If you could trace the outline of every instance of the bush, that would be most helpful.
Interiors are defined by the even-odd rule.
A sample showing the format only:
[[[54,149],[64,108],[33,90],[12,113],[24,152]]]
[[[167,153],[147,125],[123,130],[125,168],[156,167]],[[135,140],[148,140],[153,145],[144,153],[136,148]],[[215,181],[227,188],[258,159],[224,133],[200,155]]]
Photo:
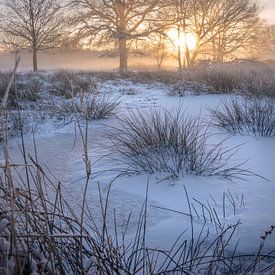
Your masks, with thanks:
[[[263,96],[274,97],[275,93],[275,78],[274,71],[265,67],[267,66],[259,62],[242,62],[233,62],[221,64],[206,64],[197,66],[186,70],[184,78],[193,81],[206,84],[214,88],[214,91],[218,93],[233,93]]]
[[[14,138],[19,136],[22,134],[26,134],[33,131],[37,131],[45,120],[47,118],[43,114],[36,111],[33,113],[29,111],[20,111],[20,113],[17,111],[10,111],[8,115],[8,132],[9,138]],[[0,124],[0,142],[2,142],[3,137],[2,132],[2,128]]]
[[[17,94],[16,92],[14,83],[11,87],[9,99],[8,100],[8,107],[9,107],[13,108],[18,107],[19,103],[23,101],[37,101],[42,90],[42,84],[38,76],[34,75],[33,75],[22,74],[17,76],[17,80],[16,84]],[[2,99],[3,96],[12,74],[11,72],[0,72],[0,98]]]
[[[90,93],[97,94],[98,92],[97,87],[94,80],[90,74],[81,72],[77,73],[75,72],[65,71],[61,71],[53,74],[50,78],[51,86],[50,88],[52,93],[57,96],[61,96],[67,98],[71,98],[75,96],[79,93],[85,93],[89,92]]]
[[[73,115],[79,115],[83,119],[91,120],[102,119],[115,114],[120,103],[117,99],[113,99],[109,96],[103,95],[87,95],[82,97],[69,100],[62,102],[60,106],[56,110],[57,115],[65,120],[71,120]]]
[[[270,99],[250,98],[233,97],[225,101],[223,101],[220,108],[218,109],[209,108],[210,113],[212,118],[212,124],[216,127],[224,129],[232,133],[245,134],[251,134],[255,136],[275,136],[275,112],[274,103]]]
[[[205,84],[194,81],[178,81],[178,82],[174,84],[169,86],[168,93],[168,95],[173,96],[178,96],[182,97],[191,94],[197,95],[210,93],[213,92],[213,88]]]
[[[1,101],[3,97],[10,80],[12,76],[12,73],[10,72],[0,72],[0,99]],[[17,106],[16,101],[15,89],[14,85],[12,85],[10,91],[10,95],[8,101],[8,105],[9,107],[13,107]]]
[[[17,80],[18,98],[21,100],[32,101],[36,101],[38,100],[40,95],[43,90],[43,85],[41,79],[39,75],[31,74],[22,74],[21,76],[20,74],[18,81]]]
[[[244,81],[243,77],[238,70],[235,69],[228,65],[215,65],[205,69],[205,70],[202,74],[203,81],[204,81],[215,89],[215,91],[222,93],[230,93],[235,91],[239,89],[240,87],[240,83]]]
[[[182,79],[182,74],[177,73],[173,71],[128,71],[127,73],[121,74],[114,72],[95,72],[89,73],[99,80],[105,81],[112,80],[122,79],[129,80],[135,83],[139,83],[150,84],[153,82],[159,82],[165,84],[173,84]]]
[[[244,93],[250,95],[260,97],[266,97],[275,98],[275,74],[273,75],[253,75],[249,76],[247,80],[242,84],[242,89]]]
[[[136,95],[140,93],[139,90],[136,89],[132,87],[124,87],[120,89],[119,88],[119,92],[123,94],[124,95]]]
[[[248,171],[243,170],[239,165],[232,167],[228,166],[228,161],[232,155],[232,150],[223,149],[223,142],[213,145],[209,143],[210,132],[208,134],[208,127],[202,123],[198,117],[188,117],[179,109],[174,113],[161,109],[151,109],[148,111],[129,111],[129,116],[120,120],[120,127],[114,127],[112,132],[108,136],[111,142],[111,151],[123,155],[115,160],[122,164],[126,164],[125,172],[130,173],[137,173],[146,172],[150,173],[161,172],[168,172],[174,177],[187,174],[204,175],[204,176],[215,175],[230,178],[248,174]]]

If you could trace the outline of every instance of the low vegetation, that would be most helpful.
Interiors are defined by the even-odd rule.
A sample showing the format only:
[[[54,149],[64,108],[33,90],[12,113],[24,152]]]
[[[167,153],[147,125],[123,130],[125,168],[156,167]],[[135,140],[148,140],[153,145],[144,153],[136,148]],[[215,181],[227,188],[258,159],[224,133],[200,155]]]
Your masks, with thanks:
[[[255,255],[246,255],[238,254],[235,247],[233,252],[226,248],[235,243],[235,237],[240,226],[240,222],[228,226],[218,227],[215,237],[209,234],[207,223],[198,220],[194,211],[190,208],[188,213],[190,226],[193,234],[191,239],[186,233],[181,235],[172,245],[168,251],[148,246],[147,241],[147,226],[148,204],[147,198],[140,211],[139,220],[134,234],[135,238],[132,242],[127,241],[127,224],[122,230],[122,238],[117,234],[109,233],[118,231],[115,213],[113,217],[115,228],[109,228],[107,219],[109,191],[105,200],[102,196],[101,205],[102,224],[96,224],[86,208],[79,211],[85,215],[85,222],[81,219],[81,215],[73,210],[73,208],[63,195],[63,189],[61,184],[51,179],[39,164],[35,160],[35,156],[28,158],[27,165],[21,167],[29,176],[26,180],[21,179],[20,186],[16,188],[16,193],[12,186],[13,176],[8,178],[4,168],[0,173],[1,182],[0,187],[1,232],[0,241],[0,268],[4,274],[50,274],[57,273],[70,274],[96,273],[103,274],[137,274],[141,272],[147,274],[182,274],[186,273],[217,274],[221,272],[228,274],[255,274],[259,271],[270,271],[274,266],[275,252],[263,253],[263,243]],[[266,242],[274,229],[272,226],[263,237]],[[190,203],[188,193],[186,193],[186,200]],[[47,194],[55,194],[52,198]],[[9,168],[12,172],[14,174],[13,168]]]
[[[216,127],[223,129],[230,132],[234,134],[245,134],[257,136],[275,136],[275,110],[274,103],[272,99],[253,98],[235,97],[231,97],[231,98],[221,103],[218,109],[209,108],[210,113],[212,118],[212,124]]]
[[[181,97],[189,95],[193,95],[210,94],[214,92],[215,91],[214,88],[208,85],[201,82],[191,81],[181,80],[183,81],[178,81],[178,82],[169,86],[168,91],[168,95],[173,96],[177,96]]]
[[[200,118],[186,116],[179,107],[175,113],[161,108],[151,108],[153,109],[138,111],[130,111],[128,116],[120,119],[120,127],[113,127],[108,137],[111,142],[110,148],[113,153],[119,154],[118,162],[126,164],[125,171],[128,173],[138,173],[145,172],[149,173],[164,172],[170,173],[173,177],[177,177],[181,175],[190,174],[209,176],[220,176],[226,178],[241,177],[250,173],[244,169],[239,164],[232,168],[227,166],[228,160],[232,155],[235,148],[230,150],[224,148],[224,141],[213,145],[209,140],[211,135],[208,131],[208,127],[202,123]]]
[[[82,201],[70,203],[61,182],[55,178],[49,170],[42,167],[37,154],[38,149],[34,143],[35,152],[31,156],[25,149],[23,124],[26,127],[30,123],[24,119],[30,117],[20,109],[16,112],[10,112],[10,119],[14,120],[14,128],[19,130],[21,137],[21,151],[23,164],[11,163],[9,156],[9,124],[7,119],[8,111],[6,107],[7,102],[2,102],[1,110],[1,123],[3,134],[3,147],[4,155],[0,165],[0,271],[4,274],[164,274],[254,274],[272,271],[275,266],[275,251],[264,252],[264,245],[275,229],[274,225],[267,229],[261,237],[260,249],[252,254],[238,254],[238,241],[236,245],[236,235],[242,223],[238,222],[227,226],[222,224],[215,209],[196,200],[190,198],[185,187],[186,200],[189,208],[183,215],[189,222],[189,233],[183,230],[183,234],[166,249],[151,247],[147,241],[148,195],[148,187],[145,201],[141,208],[134,234],[130,235],[127,229],[131,219],[130,213],[124,228],[118,227],[115,210],[112,218],[113,222],[110,228],[109,203],[111,184],[104,197],[99,184],[100,210],[102,222],[96,224],[90,210],[92,206],[87,201],[87,188],[84,189]],[[130,171],[142,171],[153,172],[165,170],[171,173],[175,176],[182,172],[200,175],[217,175],[228,178],[239,177],[248,173],[239,166],[227,168],[223,161],[232,155],[232,150],[223,150],[223,142],[211,146],[208,141],[211,136],[199,118],[187,117],[180,107],[176,112],[160,109],[153,109],[143,112],[130,111],[129,118],[120,119],[120,128],[113,128],[110,136],[113,151],[123,155]],[[96,117],[102,117],[113,111],[119,102],[90,96],[68,100],[70,107],[68,112],[81,113],[84,120]],[[87,129],[78,123],[84,150],[85,171],[82,178],[86,187],[91,181],[91,164],[87,148]],[[229,194],[223,194],[223,219],[226,215],[225,208],[226,201],[230,202],[235,211],[239,198],[232,195],[229,190]],[[209,223],[215,226],[216,231],[209,233]],[[244,204],[243,197],[240,201],[240,207]]]
[[[12,109],[16,109],[21,106],[19,106],[21,101],[22,102],[34,102],[38,100],[39,96],[42,91],[42,84],[40,80],[38,75],[28,74],[19,74],[18,77],[17,81],[17,85],[12,85],[10,92],[10,96],[8,100],[8,107]],[[10,78],[12,74],[11,72],[0,72],[0,98],[2,99]]]
[[[120,103],[117,98],[113,98],[108,95],[94,95],[90,94],[81,97],[68,100],[62,102],[54,111],[57,117],[62,120],[67,121],[71,119],[76,115],[83,119],[91,120],[102,119],[106,118],[116,113]]]
[[[56,96],[61,96],[67,98],[72,98],[78,94],[81,93],[90,93],[97,94],[98,92],[96,84],[91,74],[82,72],[63,71],[59,71],[54,73],[49,77],[50,84],[51,82],[50,89],[51,93]]]

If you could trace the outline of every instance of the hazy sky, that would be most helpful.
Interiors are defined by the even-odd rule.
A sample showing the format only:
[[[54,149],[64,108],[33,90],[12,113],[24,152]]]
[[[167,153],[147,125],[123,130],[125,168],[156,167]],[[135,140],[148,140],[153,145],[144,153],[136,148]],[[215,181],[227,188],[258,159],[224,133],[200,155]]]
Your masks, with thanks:
[[[270,23],[271,23],[275,24],[275,0],[259,0],[263,7],[263,10],[261,14],[262,18],[266,20]],[[0,0],[0,4],[3,4],[1,3],[5,0]],[[68,0],[64,0],[62,1],[66,1]],[[1,9],[1,5],[0,7]]]
[[[262,17],[268,21],[268,22],[273,23],[275,24],[275,0],[261,0],[262,3],[264,7],[262,13]]]

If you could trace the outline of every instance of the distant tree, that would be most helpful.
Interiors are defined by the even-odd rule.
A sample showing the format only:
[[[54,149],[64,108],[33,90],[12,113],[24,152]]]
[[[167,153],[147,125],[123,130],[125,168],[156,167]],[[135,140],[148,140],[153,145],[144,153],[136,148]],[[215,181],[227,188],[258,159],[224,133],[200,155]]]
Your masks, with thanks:
[[[239,48],[251,38],[248,36],[249,31],[253,29],[259,13],[259,7],[255,0],[189,0],[189,9],[190,15],[187,21],[187,26],[188,32],[196,34],[197,40],[197,46],[190,56],[190,64],[194,64],[201,50],[210,43],[214,43],[215,49],[220,52],[214,53],[219,59],[223,59],[224,55],[230,50],[227,49],[231,47],[230,51],[231,53],[235,50]],[[245,37],[241,37],[244,35],[245,33]]]
[[[189,22],[189,19],[191,15],[191,9],[192,11],[190,4],[192,3],[188,0],[171,0],[171,10],[175,21],[175,25],[177,29],[178,35],[178,41],[180,41],[181,37],[186,35]],[[185,45],[181,45],[181,43],[180,42],[178,46],[177,44],[178,50],[177,54],[178,60],[179,71],[181,71],[183,67],[183,65],[189,65],[190,63],[190,53],[186,42]],[[182,52],[181,46],[184,46],[184,52]]]
[[[52,48],[58,45],[60,41],[61,35],[64,29],[64,19],[62,15],[60,0],[4,0],[4,10],[2,13],[2,21],[0,24],[1,29],[7,37],[14,37],[19,48],[31,49],[33,56],[33,70],[37,71],[38,67],[37,56],[38,51]]]
[[[156,23],[158,20],[157,16],[161,2],[163,3],[166,1],[154,0],[75,0],[71,0],[71,4],[76,10],[74,16],[74,22],[78,27],[78,33],[82,39],[86,39],[90,43],[96,43],[101,46],[113,43],[118,47],[120,59],[120,71],[123,72],[127,71],[128,65],[128,52],[129,44],[134,40],[138,40],[150,35],[152,33],[158,28]]]
[[[167,45],[171,44],[171,42],[168,36],[166,35],[165,30],[160,30],[160,31],[151,36],[148,42],[151,44],[147,47],[151,49],[150,55],[151,54],[152,57],[154,57],[157,63],[157,66],[159,70],[161,69],[164,61],[169,55],[169,50],[167,49]]]
[[[258,33],[257,40],[255,44],[254,43],[254,48],[255,56],[258,57],[266,59],[271,59],[275,60],[275,24],[262,24],[259,28]]]
[[[236,14],[231,19],[224,22],[220,25],[214,30],[214,36],[212,42],[213,48],[213,57],[215,61],[219,62],[223,62],[226,57],[235,57],[246,55],[248,58],[249,50],[251,45],[255,44],[256,40],[259,35],[260,25],[259,15],[259,10],[257,6],[250,1],[237,0],[239,1],[235,5],[240,8],[236,12]]]

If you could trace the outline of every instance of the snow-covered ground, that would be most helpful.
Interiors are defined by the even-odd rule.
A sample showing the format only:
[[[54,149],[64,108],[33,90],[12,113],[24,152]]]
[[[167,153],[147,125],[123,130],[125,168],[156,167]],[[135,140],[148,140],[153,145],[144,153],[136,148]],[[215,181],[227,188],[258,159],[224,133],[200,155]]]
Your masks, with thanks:
[[[222,225],[235,224],[239,219],[241,223],[238,230],[236,242],[239,238],[239,250],[243,252],[255,252],[260,243],[260,236],[275,223],[275,138],[259,138],[238,135],[230,137],[226,142],[227,146],[232,147],[242,144],[232,159],[241,162],[247,161],[243,166],[263,177],[249,176],[244,179],[235,179],[231,181],[216,177],[206,177],[190,175],[179,178],[175,180],[166,179],[167,175],[163,174],[126,176],[116,178],[115,165],[103,157],[106,151],[103,145],[107,143],[106,134],[111,129],[107,126],[118,126],[118,119],[114,116],[107,119],[90,122],[88,144],[89,155],[92,161],[92,172],[94,176],[89,185],[87,201],[96,219],[100,219],[100,209],[98,191],[98,182],[102,190],[106,192],[106,187],[112,182],[109,206],[111,219],[112,209],[116,209],[116,215],[120,229],[126,224],[129,212],[133,213],[130,225],[130,234],[134,232],[138,219],[139,212],[145,199],[147,186],[149,182],[148,240],[151,245],[167,249],[183,231],[187,230],[186,235],[190,234],[190,218],[180,212],[189,213],[185,188],[199,216],[195,213],[194,228],[198,235],[204,222],[201,206],[198,201],[216,211]],[[75,143],[75,128],[73,123],[59,129],[48,123],[45,130],[36,134],[36,142],[40,163],[47,166],[50,171],[62,182],[66,190],[65,195],[77,209],[80,204],[83,194],[85,171],[85,165],[83,161],[83,150],[81,140],[78,133]],[[209,119],[207,107],[217,108],[226,95],[203,95],[195,96],[189,95],[181,98],[167,95],[167,86],[160,83],[145,84],[133,83],[129,80],[110,80],[98,83],[98,89],[103,92],[110,93],[121,101],[117,117],[126,116],[128,108],[133,109],[137,108],[141,111],[153,106],[172,110],[181,105],[187,114],[194,115],[199,115],[205,120]],[[16,163],[20,162],[19,140],[13,139],[10,143],[11,160]],[[29,152],[33,152],[33,141],[31,136],[26,135],[26,147]],[[266,243],[266,249],[275,249],[275,233]],[[216,129],[215,141],[219,142],[224,139],[227,134]],[[208,218],[206,226],[212,229],[211,234],[215,235],[215,224]],[[129,88],[136,90],[131,96],[124,92]],[[2,147],[0,147],[0,159],[2,159]]]

